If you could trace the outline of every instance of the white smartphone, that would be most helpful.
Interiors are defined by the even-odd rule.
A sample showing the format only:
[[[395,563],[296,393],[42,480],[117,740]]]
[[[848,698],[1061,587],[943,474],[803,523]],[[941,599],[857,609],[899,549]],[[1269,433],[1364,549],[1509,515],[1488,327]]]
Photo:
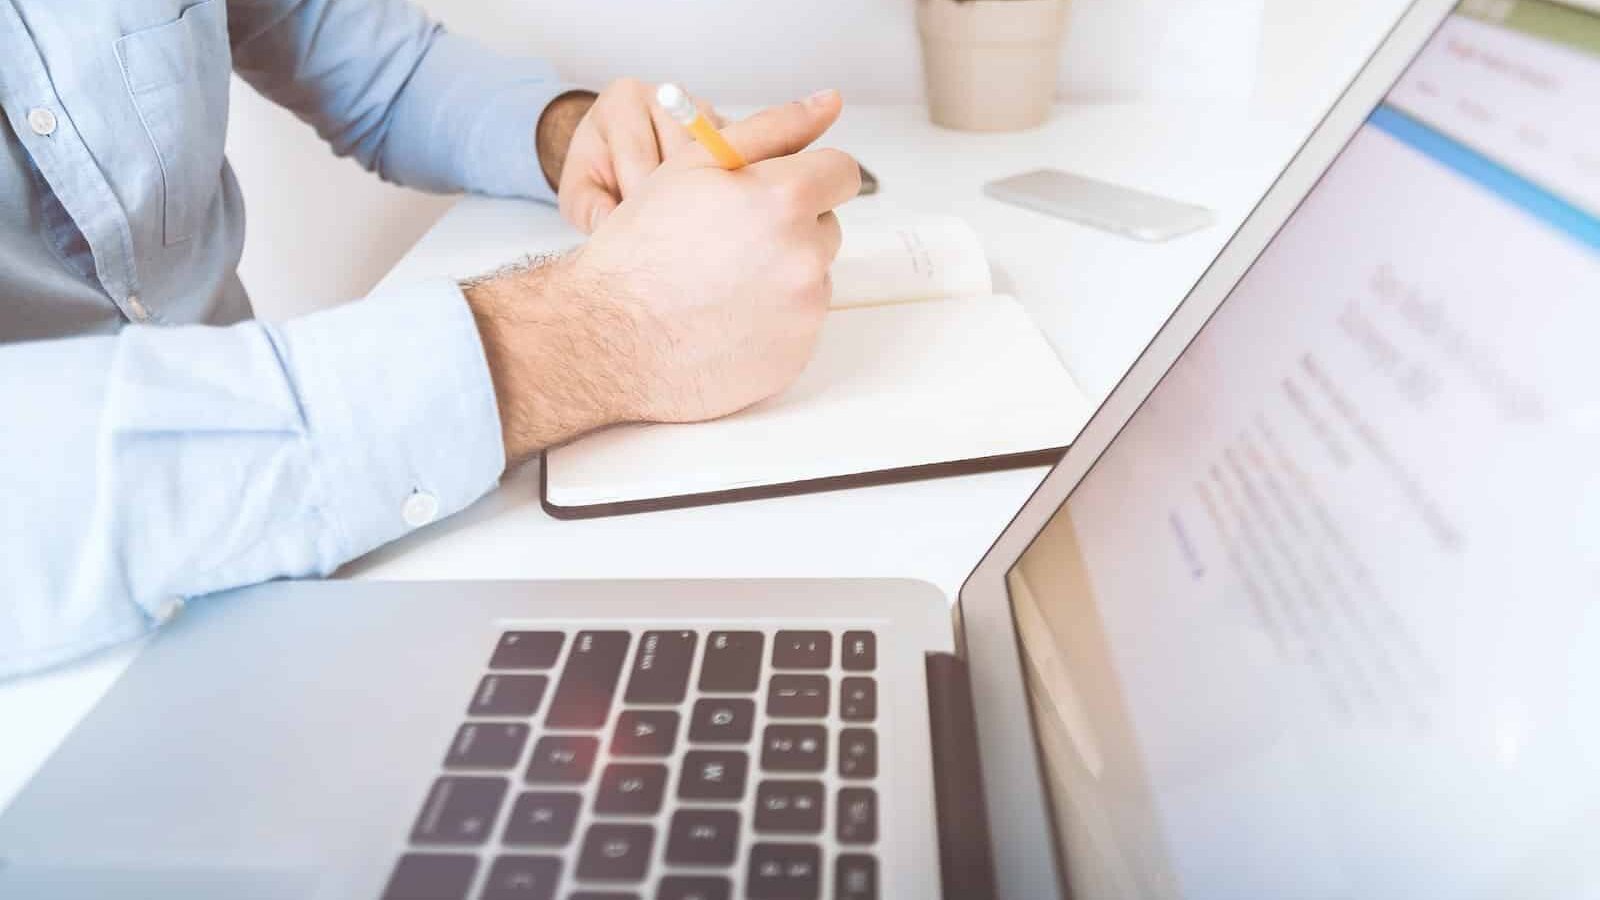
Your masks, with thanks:
[[[998,200],[1145,241],[1163,241],[1206,227],[1215,220],[1209,209],[1070,173],[1052,169],[1041,169],[990,182],[985,185],[985,193]]]

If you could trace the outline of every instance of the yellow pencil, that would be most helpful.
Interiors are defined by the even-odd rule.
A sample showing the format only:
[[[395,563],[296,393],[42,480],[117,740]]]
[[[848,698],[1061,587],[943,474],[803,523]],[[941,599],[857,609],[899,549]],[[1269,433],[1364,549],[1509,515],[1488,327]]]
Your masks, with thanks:
[[[657,91],[657,102],[673,119],[683,125],[686,129],[713,157],[722,168],[732,171],[744,167],[746,162],[699,110],[684,91],[675,84],[663,83]]]

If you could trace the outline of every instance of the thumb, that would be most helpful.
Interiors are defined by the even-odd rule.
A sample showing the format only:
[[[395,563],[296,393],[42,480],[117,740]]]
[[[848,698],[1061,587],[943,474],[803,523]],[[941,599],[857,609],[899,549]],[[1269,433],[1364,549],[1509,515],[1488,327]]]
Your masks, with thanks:
[[[557,195],[558,206],[563,217],[583,234],[592,234],[602,220],[614,210],[618,202],[611,189],[595,176],[564,178]]]
[[[610,214],[615,211],[618,203],[612,196],[606,194],[595,198],[586,216],[582,230],[587,234],[593,234]]]
[[[804,149],[823,134],[837,120],[842,108],[842,99],[836,90],[820,91],[801,101],[795,101],[768,108],[721,130],[722,134],[748,163],[795,154]]]

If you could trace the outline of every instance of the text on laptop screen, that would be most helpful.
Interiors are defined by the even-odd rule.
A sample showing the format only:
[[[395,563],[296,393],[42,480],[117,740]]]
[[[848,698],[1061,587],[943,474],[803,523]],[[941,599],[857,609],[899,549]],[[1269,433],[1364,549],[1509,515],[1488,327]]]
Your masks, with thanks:
[[[1066,877],[1077,897],[1580,896],[1600,892],[1600,345],[1600,15],[1540,0],[1483,0],[1458,6],[1009,574],[1009,588]]]

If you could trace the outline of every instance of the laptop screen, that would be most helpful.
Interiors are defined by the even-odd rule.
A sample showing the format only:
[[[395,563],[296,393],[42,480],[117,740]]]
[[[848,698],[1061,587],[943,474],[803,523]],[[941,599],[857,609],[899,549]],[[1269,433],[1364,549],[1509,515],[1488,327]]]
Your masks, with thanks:
[[[1478,0],[1458,6],[1007,576],[1064,874],[1075,897],[1589,896],[1600,892],[1600,134],[1600,15],[1542,0]]]

